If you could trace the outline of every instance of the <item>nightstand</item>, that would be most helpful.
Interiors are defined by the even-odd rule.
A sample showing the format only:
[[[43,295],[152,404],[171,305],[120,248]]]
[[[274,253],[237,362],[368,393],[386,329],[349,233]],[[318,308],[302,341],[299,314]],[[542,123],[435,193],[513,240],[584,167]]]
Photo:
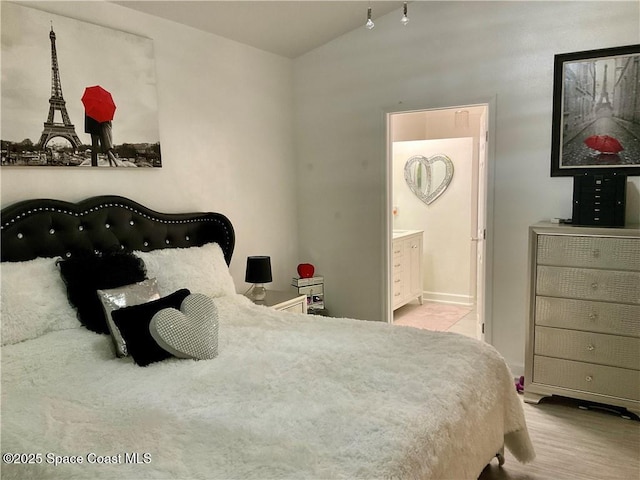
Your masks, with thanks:
[[[285,311],[295,313],[307,313],[307,296],[304,294],[301,295],[295,292],[271,290],[267,290],[266,297],[264,300],[253,302],[259,305],[263,305],[279,311]]]

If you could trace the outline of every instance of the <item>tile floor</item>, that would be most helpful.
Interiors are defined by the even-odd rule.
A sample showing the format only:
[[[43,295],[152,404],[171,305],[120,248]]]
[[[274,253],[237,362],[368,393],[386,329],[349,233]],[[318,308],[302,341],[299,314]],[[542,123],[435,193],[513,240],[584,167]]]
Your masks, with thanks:
[[[411,326],[417,328],[422,328],[430,330],[455,332],[475,338],[476,334],[476,314],[474,306],[468,306],[456,305],[425,301],[422,306],[416,300],[394,311],[394,325],[400,325]]]

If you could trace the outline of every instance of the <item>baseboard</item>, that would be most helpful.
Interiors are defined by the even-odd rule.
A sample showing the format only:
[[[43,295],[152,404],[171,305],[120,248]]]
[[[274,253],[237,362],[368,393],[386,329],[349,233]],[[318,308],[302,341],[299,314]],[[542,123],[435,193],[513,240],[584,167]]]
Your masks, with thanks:
[[[473,296],[438,292],[423,291],[423,300],[433,302],[451,304],[466,306],[473,306],[475,303],[475,299]]]

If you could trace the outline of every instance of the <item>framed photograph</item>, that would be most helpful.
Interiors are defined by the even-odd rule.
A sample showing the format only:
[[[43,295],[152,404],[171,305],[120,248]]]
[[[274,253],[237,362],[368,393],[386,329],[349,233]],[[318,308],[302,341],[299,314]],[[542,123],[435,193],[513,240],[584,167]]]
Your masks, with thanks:
[[[2,60],[1,68],[0,116],[1,168],[30,167],[162,167],[160,147],[155,61],[152,39],[8,2],[1,2],[0,32]]]
[[[551,176],[570,176],[589,173],[640,175],[640,44],[619,47],[555,55],[554,74],[552,140]]]

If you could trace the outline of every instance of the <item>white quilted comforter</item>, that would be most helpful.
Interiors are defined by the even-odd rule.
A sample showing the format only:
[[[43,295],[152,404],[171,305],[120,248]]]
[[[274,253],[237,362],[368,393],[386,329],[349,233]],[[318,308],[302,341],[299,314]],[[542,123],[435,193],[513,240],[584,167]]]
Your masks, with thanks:
[[[475,479],[504,443],[520,461],[530,461],[534,455],[511,374],[502,358],[491,346],[454,334],[432,332],[371,322],[283,313],[253,305],[240,295],[215,299],[220,313],[219,355],[215,360],[199,361],[173,359],[141,368],[128,359],[114,358],[111,338],[78,328],[54,332],[2,349],[2,453],[32,454],[17,459],[29,462],[2,464],[2,479],[333,479],[348,478]]]

